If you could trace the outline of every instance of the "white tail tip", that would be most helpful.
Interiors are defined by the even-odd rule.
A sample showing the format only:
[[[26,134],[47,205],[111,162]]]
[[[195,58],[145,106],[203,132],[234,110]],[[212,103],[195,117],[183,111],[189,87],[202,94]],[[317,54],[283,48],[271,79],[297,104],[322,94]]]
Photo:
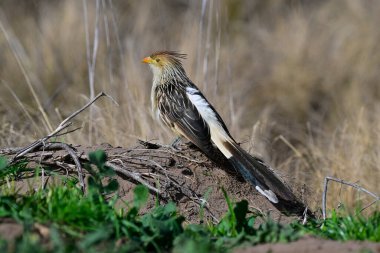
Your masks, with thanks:
[[[276,195],[270,190],[263,190],[258,186],[255,187],[257,191],[266,197],[273,203],[278,203],[278,199]]]

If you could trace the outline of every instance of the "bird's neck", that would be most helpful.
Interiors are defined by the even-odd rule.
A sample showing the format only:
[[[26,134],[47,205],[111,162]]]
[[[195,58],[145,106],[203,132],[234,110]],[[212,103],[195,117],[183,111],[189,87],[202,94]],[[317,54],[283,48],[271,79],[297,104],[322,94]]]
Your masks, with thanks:
[[[180,85],[189,82],[189,80],[186,74],[183,69],[171,68],[154,69],[156,68],[153,69],[153,88],[163,85],[176,84]]]

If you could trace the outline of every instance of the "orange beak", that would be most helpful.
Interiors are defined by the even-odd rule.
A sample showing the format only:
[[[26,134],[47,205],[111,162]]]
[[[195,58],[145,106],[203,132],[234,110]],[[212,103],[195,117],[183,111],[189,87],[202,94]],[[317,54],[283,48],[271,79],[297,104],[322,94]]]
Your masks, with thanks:
[[[142,61],[142,63],[149,63],[147,64],[152,63],[153,59],[150,57],[145,57]]]

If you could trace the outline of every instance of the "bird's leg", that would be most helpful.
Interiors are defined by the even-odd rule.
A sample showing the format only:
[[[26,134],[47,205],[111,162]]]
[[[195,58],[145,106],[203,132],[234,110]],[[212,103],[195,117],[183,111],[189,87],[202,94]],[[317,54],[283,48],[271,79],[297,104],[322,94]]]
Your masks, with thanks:
[[[181,138],[183,137],[179,136],[178,137],[173,140],[175,141],[173,141],[169,144],[154,144],[157,145],[160,147],[161,147],[173,150],[174,152],[178,152],[182,150],[183,149],[179,147],[180,141],[181,143]]]
[[[182,138],[181,136],[178,136],[171,144],[170,146],[172,146],[170,147],[176,151],[180,151],[181,149],[179,146],[180,143]]]

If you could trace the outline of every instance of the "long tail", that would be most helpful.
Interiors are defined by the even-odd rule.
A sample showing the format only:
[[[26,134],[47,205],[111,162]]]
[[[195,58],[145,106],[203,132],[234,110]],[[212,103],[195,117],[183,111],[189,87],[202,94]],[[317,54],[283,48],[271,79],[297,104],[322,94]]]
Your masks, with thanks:
[[[288,199],[290,200],[296,198],[293,194],[285,185],[269,168],[264,162],[259,159],[252,156],[247,152],[240,147],[234,140],[230,139],[220,143],[223,145],[222,149],[225,149],[225,153],[227,151],[231,154],[228,158],[229,163],[242,175],[244,179],[253,185],[257,191],[263,195],[269,200],[273,203],[278,203],[279,199]]]

